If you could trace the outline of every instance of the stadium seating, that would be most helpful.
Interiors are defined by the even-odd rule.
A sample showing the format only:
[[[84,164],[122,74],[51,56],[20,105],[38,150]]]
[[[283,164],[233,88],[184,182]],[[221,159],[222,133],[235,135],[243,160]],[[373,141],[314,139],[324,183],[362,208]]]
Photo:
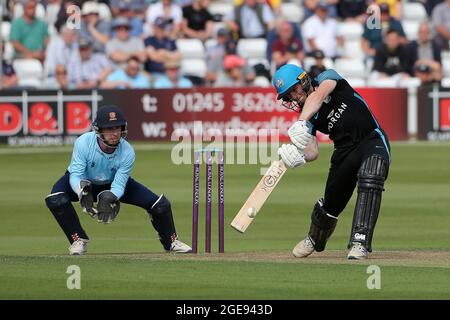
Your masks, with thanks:
[[[176,42],[177,47],[182,56],[183,59],[198,58],[204,58],[205,56],[205,49],[203,44],[201,40],[197,39],[177,39]]]
[[[206,63],[204,59],[192,58],[194,59],[183,59],[181,62],[181,72],[183,75],[204,78],[206,73],[207,69]]]
[[[411,78],[400,80],[399,85],[400,87],[405,88],[415,88],[419,86],[420,86],[421,82],[419,78],[415,77],[411,77]]]
[[[262,38],[246,39],[239,39],[237,46],[237,51],[238,55],[246,59],[261,59],[266,58],[267,40]]]
[[[338,22],[338,27],[337,31],[338,35],[343,37],[345,41],[350,40],[360,40],[361,37],[363,33],[363,27],[361,23],[355,22],[340,22],[339,24]]]
[[[336,59],[335,61],[334,68],[342,77],[347,78],[364,78],[366,77],[366,73],[365,66],[361,59]]]
[[[343,52],[343,56],[346,58],[358,59],[362,60],[364,57],[364,53],[361,46],[361,41],[360,39],[356,39],[354,40],[348,40],[344,42]]]
[[[414,21],[421,22],[427,20],[427,14],[423,4],[416,2],[408,2],[404,1],[403,4],[402,15],[403,13],[402,21]]]
[[[99,13],[99,17],[105,21],[111,21],[112,17],[112,14],[109,7],[104,3],[98,3],[97,6]]]
[[[228,2],[222,1],[215,1],[210,3],[208,7],[208,11],[214,16],[218,16],[221,19],[233,10],[233,5],[232,1],[226,1]]]
[[[288,20],[295,23],[299,23],[303,19],[304,15],[303,8],[299,4],[290,2],[283,2],[280,8],[282,16],[286,18]]]
[[[441,82],[442,86],[447,88],[450,87],[450,77],[446,77],[444,78],[443,78]]]
[[[256,76],[254,80],[252,85],[258,87],[271,87],[272,85],[271,83],[266,77],[262,76]]]
[[[357,88],[361,88],[366,86],[366,80],[362,78],[346,78],[347,82],[353,87]]]
[[[311,57],[305,57],[304,61],[303,62],[303,66],[305,70],[309,71],[312,65],[313,66],[315,63],[315,59]],[[324,60],[324,64],[327,69],[332,69],[334,68],[334,64],[332,60],[328,58],[325,58]]]
[[[2,39],[3,41],[7,41],[9,40],[9,36],[11,28],[11,23],[7,21],[3,21],[1,27],[1,33]]]
[[[43,67],[40,61],[36,59],[16,59],[13,63],[14,68],[18,79],[18,84],[19,86],[40,88],[42,84],[43,72]]]
[[[416,40],[418,37],[418,31],[420,23],[421,22],[415,21],[403,21],[402,24],[404,30],[407,38],[409,41]]]

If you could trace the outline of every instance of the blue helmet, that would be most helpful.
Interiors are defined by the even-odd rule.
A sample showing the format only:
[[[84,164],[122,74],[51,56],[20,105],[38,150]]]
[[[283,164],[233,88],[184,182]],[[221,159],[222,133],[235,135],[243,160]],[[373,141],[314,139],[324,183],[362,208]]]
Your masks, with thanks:
[[[279,100],[291,90],[295,84],[299,83],[302,78],[306,75],[306,72],[300,67],[296,65],[292,64],[286,64],[279,68],[275,73],[273,79],[273,84],[277,91],[278,95],[276,100]]]

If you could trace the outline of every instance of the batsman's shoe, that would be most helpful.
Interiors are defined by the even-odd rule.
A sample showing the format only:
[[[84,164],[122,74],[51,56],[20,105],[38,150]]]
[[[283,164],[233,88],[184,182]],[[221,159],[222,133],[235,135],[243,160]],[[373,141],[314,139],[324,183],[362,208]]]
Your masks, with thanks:
[[[367,259],[369,254],[367,250],[361,243],[355,242],[354,242],[347,257],[350,260],[362,260]]]
[[[298,243],[294,248],[292,252],[295,257],[300,258],[306,257],[310,255],[314,252],[314,247],[312,242],[309,236],[303,240]]]
[[[192,252],[192,248],[186,244],[177,239],[172,242],[169,252],[178,253],[190,253]]]
[[[86,253],[87,252],[87,248],[88,240],[80,238],[78,240],[74,241],[70,247],[69,248],[70,255],[81,255]]]

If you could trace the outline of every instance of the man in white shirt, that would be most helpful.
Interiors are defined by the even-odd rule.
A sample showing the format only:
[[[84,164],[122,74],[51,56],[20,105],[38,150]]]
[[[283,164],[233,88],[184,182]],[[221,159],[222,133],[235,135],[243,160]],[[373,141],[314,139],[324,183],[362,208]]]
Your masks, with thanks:
[[[322,50],[327,58],[335,58],[338,54],[337,49],[338,45],[341,45],[343,40],[337,34],[337,20],[328,16],[328,4],[325,0],[321,0],[318,5],[315,11],[315,14],[306,20],[303,25],[303,35],[305,39],[305,46],[307,53],[316,50]]]
[[[77,53],[78,49],[78,45],[77,44],[78,38],[76,30],[68,28],[67,26],[62,27],[60,32],[60,36],[57,37],[53,37],[48,46],[46,54],[46,58],[45,63],[48,76],[54,76],[55,72],[56,65],[67,65],[73,55]]]

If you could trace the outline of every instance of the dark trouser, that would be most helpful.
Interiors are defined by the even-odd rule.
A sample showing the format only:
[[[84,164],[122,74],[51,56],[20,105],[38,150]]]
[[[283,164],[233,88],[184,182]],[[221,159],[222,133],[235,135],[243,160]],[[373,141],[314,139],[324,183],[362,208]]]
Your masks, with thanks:
[[[357,175],[360,168],[364,161],[373,155],[379,155],[384,158],[388,166],[390,162],[390,147],[389,142],[385,134],[383,133],[384,140],[378,132],[374,131],[365,138],[360,144],[355,147],[349,148],[336,148],[331,159],[331,164],[325,190],[323,209],[328,213],[336,217],[344,210],[352,195],[356,186],[358,179]],[[384,178],[387,179],[388,169]]]
[[[147,188],[130,177],[125,188],[124,195],[120,198],[120,202],[137,206],[142,208],[152,215],[151,208],[160,197]],[[78,216],[72,204],[70,204],[62,210],[52,212],[69,241],[71,243],[78,238],[89,239],[85,231],[81,226]],[[77,194],[72,189],[69,182],[70,175],[67,171],[55,184],[52,189],[51,194],[59,193],[62,192],[69,196],[72,202],[78,202],[79,200]],[[111,186],[109,183],[105,185],[93,185],[93,192],[94,202],[97,198],[98,193],[105,190],[110,190]],[[175,234],[175,230],[173,226],[173,230],[169,230],[171,234]]]
[[[337,218],[346,206],[352,195],[357,184],[358,186],[358,196],[354,212],[349,247],[355,242],[359,242],[370,252],[373,233],[380,209],[381,199],[381,194],[384,189],[384,182],[387,178],[390,160],[390,149],[388,140],[381,130],[375,130],[361,141],[358,145],[345,148],[337,147],[333,153],[323,201],[319,201],[314,207],[312,215],[309,236],[312,241],[316,251],[324,250],[327,241],[335,229]]]

